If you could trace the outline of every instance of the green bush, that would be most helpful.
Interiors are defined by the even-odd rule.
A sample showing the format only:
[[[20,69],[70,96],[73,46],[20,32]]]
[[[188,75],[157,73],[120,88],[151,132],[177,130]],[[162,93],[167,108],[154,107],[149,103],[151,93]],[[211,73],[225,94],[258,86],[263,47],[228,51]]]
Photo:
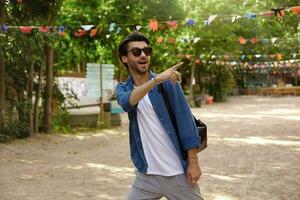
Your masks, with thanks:
[[[211,80],[208,87],[209,89],[209,94],[213,96],[214,97],[214,101],[219,102],[226,101],[228,95],[232,90],[234,88],[235,84],[234,78],[232,74],[227,68],[223,66],[219,66],[215,65],[216,66],[212,66],[212,69]]]
[[[4,127],[1,131],[0,129],[0,142],[5,142],[12,139],[17,138],[25,138],[29,136],[28,133],[28,123],[22,122],[16,121],[18,122],[13,122]]]

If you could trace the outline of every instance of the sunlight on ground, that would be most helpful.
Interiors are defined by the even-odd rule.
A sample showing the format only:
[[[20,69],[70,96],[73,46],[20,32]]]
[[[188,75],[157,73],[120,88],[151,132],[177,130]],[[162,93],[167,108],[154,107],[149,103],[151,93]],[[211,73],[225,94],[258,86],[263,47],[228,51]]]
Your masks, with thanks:
[[[203,114],[202,116],[208,117],[216,119],[218,118],[222,118],[222,117],[227,119],[236,118],[240,119],[241,118],[246,118],[255,119],[268,117],[268,115],[259,115],[253,114],[249,115],[245,114],[225,114],[215,113],[212,113],[208,114]]]
[[[292,109],[272,109],[268,111],[259,111],[255,113],[262,114],[280,114],[278,115],[287,114],[299,114],[298,118],[299,117],[300,119],[300,109],[296,110],[298,109],[290,110]]]
[[[258,114],[224,114],[216,113],[204,114],[200,115],[203,116],[215,119],[220,118],[226,118],[226,120],[232,120],[232,118],[241,119],[245,118],[246,119],[261,119],[270,117],[275,118],[282,118],[292,120],[300,120],[300,116],[284,116],[284,114],[279,115],[279,113],[273,113],[271,112],[268,114],[264,112],[264,114],[260,113],[262,114],[256,113]]]
[[[300,121],[300,116],[281,116],[283,117],[279,117],[281,118],[289,120],[295,120]]]
[[[87,166],[91,168],[96,168],[100,170],[106,170],[110,171],[114,173],[122,172],[123,173],[133,173],[134,171],[134,169],[133,168],[123,167],[118,167],[110,166],[102,164],[88,163],[87,162]]]
[[[76,169],[77,170],[82,169],[84,168],[80,165],[76,166],[73,166],[67,165],[66,168],[71,169]]]
[[[214,178],[215,178],[226,181],[234,181],[238,179],[236,178],[235,178],[227,176],[212,174],[210,175],[208,176],[210,176]]]
[[[213,200],[238,200],[236,198],[227,196],[228,195],[222,195],[216,194],[218,195],[214,195]]]
[[[122,135],[126,134],[122,132],[117,130],[118,129],[102,129],[101,132],[99,132],[83,133],[79,135],[75,135],[76,138],[80,140],[91,139],[91,138],[100,137],[104,137],[108,139],[109,137],[107,136],[114,135]]]
[[[109,200],[112,199],[116,199],[108,195],[102,194],[104,195],[100,194],[102,195],[98,195],[96,196],[102,199],[106,199]]]
[[[291,146],[289,145],[296,146],[300,146],[300,142],[295,141],[291,141],[277,140],[265,139],[261,137],[249,137],[247,138],[224,138],[223,140],[234,142],[242,142],[250,144],[268,145],[269,144],[276,145]]]

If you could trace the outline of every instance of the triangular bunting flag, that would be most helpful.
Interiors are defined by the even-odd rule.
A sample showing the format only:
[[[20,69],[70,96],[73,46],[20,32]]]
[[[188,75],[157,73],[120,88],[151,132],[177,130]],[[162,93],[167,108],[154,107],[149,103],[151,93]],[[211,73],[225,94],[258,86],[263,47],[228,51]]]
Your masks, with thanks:
[[[278,38],[272,38],[271,41],[273,45],[275,42],[276,42]]]
[[[178,24],[177,21],[171,21],[167,22],[168,26],[173,29],[177,29],[178,28]]]
[[[253,44],[255,44],[257,42],[256,38],[252,38],[251,40],[250,38],[250,42]]]
[[[4,24],[2,25],[0,25],[0,30],[6,33],[8,30],[8,26]]]
[[[95,26],[93,25],[82,25],[81,28],[83,28],[83,29],[88,31],[93,27]]]
[[[115,31],[114,30],[117,25],[115,24],[117,23],[111,23],[109,28],[109,32]]]
[[[92,37],[95,37],[97,34],[97,30],[98,32],[97,28],[93,28],[92,30],[91,28],[90,35],[89,33],[90,37],[94,38]]]
[[[195,25],[196,22],[194,21],[196,20],[190,19],[187,21],[187,25],[191,26]]]
[[[137,31],[138,31],[143,27],[139,25],[138,25],[136,26],[135,26]]]
[[[208,22],[208,26],[209,25],[216,19],[217,15],[212,15],[210,16],[209,16],[208,20],[207,24]]]
[[[158,31],[158,21],[155,19],[150,19],[149,26],[150,30],[154,31],[154,32]]]
[[[194,43],[196,43],[202,38],[198,37],[195,37],[193,40]]]
[[[21,26],[20,29],[23,33],[31,33],[32,29],[32,27],[30,26]]]
[[[247,13],[246,16],[248,19],[255,19],[256,18],[256,14],[249,12],[251,13]]]
[[[85,29],[81,29],[79,30],[74,32],[73,35],[76,37],[81,37],[87,34],[88,31],[84,30]]]
[[[232,19],[232,23],[241,18],[241,16],[237,15],[238,16],[233,16]]]
[[[246,44],[247,42],[247,40],[245,38],[241,37],[239,39],[240,44]]]
[[[300,6],[294,6],[296,7],[291,7],[290,10],[295,14],[299,14],[300,12]]]
[[[40,28],[39,26],[39,31],[45,33],[49,31],[49,27],[47,26],[41,26]]]
[[[65,27],[64,26],[60,26],[58,30],[60,35],[64,37],[66,35],[65,31]]]

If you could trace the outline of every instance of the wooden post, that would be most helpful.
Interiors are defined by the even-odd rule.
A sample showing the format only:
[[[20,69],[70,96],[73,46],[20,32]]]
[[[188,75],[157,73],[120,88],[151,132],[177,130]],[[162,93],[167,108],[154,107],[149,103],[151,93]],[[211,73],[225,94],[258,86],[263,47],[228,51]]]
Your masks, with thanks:
[[[103,129],[104,123],[104,112],[103,97],[103,67],[101,62],[100,64],[100,96],[101,94],[100,101],[100,127],[102,127]]]
[[[54,51],[52,47],[51,47],[49,43],[46,48],[47,50],[47,55],[46,74],[46,79],[45,96],[44,115],[44,129],[45,133],[51,133],[52,131],[51,122],[52,116],[52,106],[51,108],[52,102],[52,95],[53,77],[53,69],[54,55]]]

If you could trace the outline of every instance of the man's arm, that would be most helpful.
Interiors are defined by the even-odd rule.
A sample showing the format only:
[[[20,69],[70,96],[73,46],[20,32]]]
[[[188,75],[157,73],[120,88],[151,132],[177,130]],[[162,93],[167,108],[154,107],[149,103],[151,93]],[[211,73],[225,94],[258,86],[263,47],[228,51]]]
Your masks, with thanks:
[[[131,106],[135,106],[151,89],[158,84],[157,80],[155,78],[153,79],[148,81],[142,85],[137,87],[133,90],[132,91],[131,96],[130,94],[129,102]]]
[[[198,180],[199,180],[202,173],[198,160],[198,155],[197,157],[198,149],[196,148],[192,148],[187,151],[188,157],[188,164],[187,175],[189,182],[192,186],[194,186],[196,185]]]
[[[142,85],[135,88],[132,92],[130,97],[129,102],[131,106],[135,106],[153,87],[169,79],[174,83],[179,79],[181,79],[181,78],[180,74],[176,71],[178,68],[184,64],[182,62],[175,65],[170,68],[159,74],[154,78],[153,79],[148,81]]]

